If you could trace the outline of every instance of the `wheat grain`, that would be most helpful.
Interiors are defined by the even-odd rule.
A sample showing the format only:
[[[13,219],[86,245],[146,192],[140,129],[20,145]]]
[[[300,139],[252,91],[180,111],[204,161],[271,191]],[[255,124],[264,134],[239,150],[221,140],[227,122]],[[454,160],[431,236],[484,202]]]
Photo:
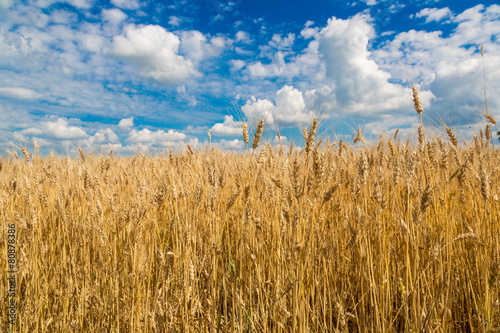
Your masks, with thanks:
[[[21,146],[21,150],[25,158],[25,160],[28,164],[30,160],[29,155],[25,147],[23,146]]]
[[[254,138],[252,142],[252,148],[255,150],[258,146],[260,142],[261,137],[263,132],[264,123],[264,119],[261,119],[257,126]]]
[[[456,137],[450,128],[446,126],[446,132],[450,140],[455,147],[459,146],[458,145],[458,141]]]
[[[244,121],[242,125],[242,130],[244,141],[246,145],[247,146],[248,146],[249,140],[248,128],[246,123]]]
[[[420,99],[418,93],[418,92],[415,86],[412,86],[413,100],[415,110],[419,115],[423,112],[423,108],[422,108]]]

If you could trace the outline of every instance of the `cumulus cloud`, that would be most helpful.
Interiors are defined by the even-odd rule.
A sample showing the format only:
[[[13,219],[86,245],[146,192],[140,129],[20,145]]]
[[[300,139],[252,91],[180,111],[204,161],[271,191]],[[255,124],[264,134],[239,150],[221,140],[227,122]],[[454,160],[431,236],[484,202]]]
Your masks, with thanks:
[[[45,137],[60,140],[73,140],[84,139],[89,136],[79,127],[69,125],[67,121],[61,118],[59,118],[56,122],[51,121],[43,122],[41,124],[41,129]]]
[[[230,136],[241,135],[242,133],[242,125],[240,121],[235,121],[233,117],[233,116],[226,115],[224,118],[224,122],[215,124],[211,129],[211,133],[215,135],[222,136]]]
[[[66,0],[64,1],[72,5],[77,8],[87,9],[92,7],[94,4],[94,0]]]
[[[29,3],[42,8],[46,8],[50,6],[55,3],[59,2],[63,3],[67,3],[77,8],[83,9],[87,9],[92,7],[94,3],[94,0],[33,0]],[[9,2],[9,0],[0,0],[0,2],[3,1]]]
[[[282,35],[280,34],[274,34],[269,44],[272,48],[283,50],[284,49],[288,49],[292,47],[295,40],[295,36],[293,33],[289,33],[286,37],[282,37]]]
[[[119,143],[119,139],[118,137],[111,129],[107,128],[108,129],[101,129],[96,132],[90,139],[90,142],[94,144],[110,144],[108,143],[114,144]]]
[[[125,131],[127,131],[131,129],[134,125],[134,120],[133,122],[134,117],[129,117],[131,118],[127,118],[121,119],[117,126],[120,130]]]
[[[225,47],[227,45],[231,43],[231,41],[230,40],[223,37],[217,36],[216,36],[211,39],[211,44],[216,47],[221,49]]]
[[[117,25],[127,19],[127,15],[124,12],[117,8],[113,8],[111,9],[103,9],[101,12],[101,16],[103,20],[103,21],[108,22],[114,25]]]
[[[42,97],[42,95],[31,89],[29,89],[21,87],[0,87],[0,95],[12,98],[21,99],[37,99]]]
[[[180,40],[180,53],[195,64],[197,64],[208,57],[211,57],[219,55],[226,45],[226,38],[218,36],[208,39],[205,35],[198,31],[194,30],[190,31],[186,31],[182,32]]]
[[[251,40],[248,34],[244,31],[238,31],[235,36],[235,41],[237,42],[250,43],[251,41]]]
[[[95,53],[99,53],[102,49],[104,44],[104,38],[101,36],[94,34],[82,34],[80,38],[81,40],[81,49],[87,51]]]
[[[222,149],[243,149],[245,144],[243,140],[236,139],[232,140],[228,140],[222,139],[215,145]]]
[[[117,7],[125,9],[131,9],[129,10],[138,9],[140,6],[139,1],[137,0],[111,0],[111,3]]]
[[[402,87],[389,82],[391,76],[388,72],[381,70],[375,61],[370,58],[371,54],[368,50],[368,44],[372,29],[365,16],[358,14],[352,18],[345,20],[334,18],[329,19],[327,25],[320,33],[320,43],[319,50],[322,55],[326,65],[327,78],[333,87],[340,108],[347,112],[362,114],[369,117],[382,113],[393,112],[409,104]]]
[[[63,3],[67,3],[77,8],[86,9],[90,8],[94,5],[94,0],[31,0],[30,3],[31,4],[42,8],[46,8],[50,6],[55,3],[59,2]],[[0,1],[4,1],[6,0],[0,0]],[[8,3],[10,1],[8,0],[7,0]]]
[[[306,104],[302,92],[292,86],[285,85],[284,87],[277,91],[274,103],[267,99],[257,99],[253,97],[247,101],[245,105],[241,108],[246,117],[250,119],[256,119],[265,118],[266,123],[271,125],[277,123],[287,126],[294,125],[308,121],[311,113],[306,110]]]
[[[180,40],[180,53],[195,64],[197,64],[208,57],[211,57],[219,55],[221,51],[225,48],[226,44],[226,39],[223,37],[213,37],[209,40],[205,35],[198,31],[193,30],[191,31],[186,31],[182,32]]]
[[[274,56],[272,63],[268,65],[264,65],[263,63],[259,61],[252,63],[247,66],[247,71],[251,76],[260,78],[277,77],[288,73],[290,75],[291,73],[287,71],[287,66],[285,62],[284,56],[285,56],[283,52],[279,51]]]
[[[185,133],[178,132],[171,129],[166,132],[163,130],[152,131],[148,129],[136,130],[135,129],[130,132],[129,136],[126,140],[131,143],[152,144],[164,145],[167,146],[167,142],[184,140],[186,137]]]
[[[175,16],[171,16],[170,15],[168,24],[174,26],[178,26],[180,25],[181,19]]]
[[[253,78],[262,79],[280,77],[292,78],[299,77],[303,80],[307,81],[312,80],[323,80],[325,76],[325,66],[318,51],[319,45],[319,29],[315,27],[308,37],[314,37],[314,39],[308,43],[308,46],[296,55],[289,50],[293,44],[295,39],[295,35],[291,34],[284,38],[279,35],[274,35],[267,45],[261,47],[262,53],[272,60],[269,64],[261,61],[255,61],[248,64],[244,72]]]
[[[498,112],[500,105],[500,56],[497,55],[500,50],[500,45],[496,36],[500,36],[500,27],[498,23],[500,16],[500,6],[494,5],[487,7],[478,5],[459,14],[453,20],[457,25],[454,31],[446,37],[439,32],[429,32],[412,30],[400,33],[396,36],[382,48],[374,52],[374,56],[385,69],[391,72],[396,79],[405,80],[409,75],[414,73],[416,82],[421,82],[424,86],[429,88],[435,97],[426,112],[427,115],[460,124],[476,123],[480,109],[484,110],[484,103],[482,62],[479,52],[481,42],[484,46],[484,61],[486,76],[486,85],[488,96],[488,102],[493,113]]]
[[[231,71],[237,71],[243,68],[246,64],[244,61],[240,60],[237,60],[233,59],[229,61],[229,63],[231,66]]]
[[[28,128],[19,132],[20,133],[24,135],[30,136],[34,136],[43,135],[43,131],[41,129],[37,128]]]
[[[426,22],[426,23],[433,22],[439,22],[446,18],[448,18],[452,17],[452,15],[451,10],[447,7],[443,8],[425,8],[423,9],[415,15],[415,17],[420,18],[425,18]]]
[[[112,52],[115,56],[130,62],[134,64],[140,68],[142,76],[151,78],[161,83],[170,84],[181,82],[192,76],[198,76],[202,75],[195,69],[191,60],[185,58],[179,54],[180,39],[172,33],[167,31],[162,27],[155,25],[138,26],[134,25],[129,25],[124,28],[125,34],[113,37],[113,41]]]

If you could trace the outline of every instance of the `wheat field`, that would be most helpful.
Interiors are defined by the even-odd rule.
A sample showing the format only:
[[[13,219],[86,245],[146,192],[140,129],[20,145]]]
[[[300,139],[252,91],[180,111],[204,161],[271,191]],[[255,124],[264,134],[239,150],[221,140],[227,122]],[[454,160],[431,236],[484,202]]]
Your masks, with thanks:
[[[16,279],[17,320],[13,327],[7,322],[8,282],[4,277],[0,285],[0,330],[18,332],[496,332],[500,331],[500,212],[500,153],[491,146],[491,128],[460,146],[451,129],[446,128],[449,137],[426,140],[422,126],[415,144],[387,135],[367,146],[359,130],[353,146],[342,142],[319,142],[315,137],[318,125],[317,119],[304,131],[304,149],[262,143],[263,121],[249,137],[245,123],[244,140],[251,146],[243,153],[225,152],[209,147],[196,151],[190,148],[176,155],[172,153],[127,157],[80,152],[80,157],[43,157],[22,147],[22,156],[3,157],[0,174],[0,202],[2,221],[0,276],[7,276],[7,224],[16,224]]]

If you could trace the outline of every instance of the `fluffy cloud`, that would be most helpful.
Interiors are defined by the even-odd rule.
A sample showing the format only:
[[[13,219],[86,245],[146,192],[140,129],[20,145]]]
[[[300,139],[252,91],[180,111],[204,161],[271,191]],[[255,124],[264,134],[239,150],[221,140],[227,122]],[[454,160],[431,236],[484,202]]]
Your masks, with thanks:
[[[288,49],[292,47],[295,40],[295,36],[293,33],[289,33],[286,37],[282,37],[281,34],[274,34],[269,44],[272,48],[283,50],[284,49]]]
[[[390,71],[397,80],[405,80],[412,73],[416,82],[422,82],[424,86],[430,88],[432,94],[436,97],[425,111],[426,115],[457,124],[466,124],[478,122],[479,110],[484,110],[484,104],[482,60],[479,53],[481,41],[484,45],[484,63],[486,75],[486,85],[488,96],[488,102],[493,113],[498,112],[500,105],[500,56],[497,55],[500,50],[498,39],[500,35],[500,27],[498,23],[500,16],[500,6],[494,5],[487,7],[478,5],[456,16],[453,20],[457,25],[456,29],[447,37],[443,37],[440,32],[430,32],[410,30],[399,34],[382,48],[373,53],[374,57],[385,70]]]
[[[285,62],[284,55],[280,50],[275,55],[273,60],[271,64],[267,65],[261,64],[263,63],[259,61],[249,64],[247,67],[247,71],[251,76],[259,78],[265,78],[276,77],[287,74],[292,74],[287,70],[287,66]]]
[[[127,19],[127,15],[124,12],[117,8],[113,8],[111,9],[103,9],[101,12],[101,16],[103,20],[103,21],[108,22],[114,25],[118,25],[119,24],[126,19]]]
[[[179,54],[180,39],[172,33],[167,31],[162,27],[155,25],[138,26],[134,25],[129,25],[124,28],[125,34],[113,37],[113,42],[112,53],[119,58],[129,61],[140,68],[142,76],[151,78],[161,83],[170,84],[181,82],[192,76],[200,76],[201,74],[195,69],[191,60],[186,59]]]
[[[174,26],[178,26],[180,25],[181,19],[175,16],[171,16],[170,15],[168,24]]]
[[[162,130],[152,131],[148,129],[144,129],[138,131],[134,129],[130,133],[127,141],[132,143],[151,144],[166,145],[168,142],[184,140],[187,136],[183,133],[174,131],[175,130],[169,130],[166,132]]]
[[[108,129],[101,129],[97,131],[95,135],[92,136],[90,140],[92,143],[99,144],[107,144],[111,143],[114,144],[119,143],[119,139],[118,137],[111,129],[107,128]]]
[[[232,140],[228,140],[222,139],[215,145],[217,146],[221,149],[243,149],[245,144],[243,140],[236,139]]]
[[[80,128],[75,126],[70,126],[66,120],[60,118],[54,122],[50,121],[41,123],[41,129],[45,137],[60,140],[73,140],[84,139],[89,136]]]
[[[62,2],[66,2],[71,5],[77,8],[86,9],[91,8],[94,4],[94,0],[66,0]]]
[[[46,8],[50,6],[55,3],[59,2],[63,3],[67,3],[77,8],[82,9],[87,9],[92,7],[94,3],[94,0],[33,0],[29,2],[34,5],[42,8]],[[0,1],[4,1],[9,2],[9,0],[0,0]]]
[[[211,133],[215,135],[222,136],[230,136],[241,135],[242,133],[242,126],[241,122],[237,121],[234,120],[233,116],[229,116],[227,114],[224,118],[224,122],[215,124],[211,129]]]
[[[254,97],[246,102],[246,104],[241,108],[243,112],[248,119],[258,119],[265,118],[265,122],[270,125],[278,123],[286,126],[295,125],[299,123],[309,122],[310,114],[306,109],[306,104],[302,92],[292,86],[285,85],[283,88],[277,91],[274,103],[267,99],[257,99]]]
[[[447,7],[443,8],[425,8],[423,9],[415,15],[415,17],[420,18],[425,18],[426,22],[426,23],[433,22],[439,22],[446,18],[452,17],[452,15],[451,10]]]
[[[321,36],[319,50],[326,64],[327,79],[331,82],[340,108],[346,112],[360,114],[364,116],[371,117],[385,113],[395,112],[404,106],[408,106],[408,100],[402,87],[389,82],[391,76],[388,72],[381,70],[375,61],[370,58],[371,54],[368,50],[368,44],[372,29],[365,16],[358,14],[352,18],[345,20],[333,18],[328,20],[328,25],[320,31]]]
[[[118,126],[119,129],[123,131],[127,131],[131,129],[133,127],[134,123],[133,118],[135,117],[131,117],[129,118],[121,119],[117,126]]]
[[[180,45],[180,50],[183,55],[192,62],[196,64],[205,58],[209,56],[214,56],[219,54],[226,44],[224,38],[220,37],[215,37],[208,41],[207,37],[198,31],[185,31],[181,34]]]
[[[319,28],[310,28],[312,22],[308,22],[305,29],[301,31],[301,36],[306,39],[315,38],[309,42],[308,46],[296,55],[289,50],[293,45],[295,38],[295,34],[289,34],[284,38],[277,34],[274,35],[267,45],[261,46],[261,55],[271,59],[271,63],[264,63],[261,61],[256,61],[249,63],[243,72],[254,79],[261,79],[283,77],[291,79],[298,77],[303,81],[311,81],[309,80],[319,81],[323,80],[325,76],[325,66],[318,51],[319,45]]]
[[[237,42],[250,43],[251,41],[251,40],[248,34],[244,31],[238,31],[235,36],[235,41]]]
[[[140,5],[138,0],[111,0],[111,3],[116,6],[120,8],[127,9],[137,9],[141,6]]]
[[[29,2],[34,5],[42,8],[46,8],[51,6],[52,4],[60,2],[61,3],[67,3],[77,8],[82,9],[87,9],[92,7],[94,3],[94,0],[33,0]],[[9,2],[9,0],[0,0],[0,1],[4,1]]]
[[[246,64],[244,61],[240,60],[237,60],[233,59],[229,61],[229,63],[231,66],[231,71],[237,71],[243,68]]]

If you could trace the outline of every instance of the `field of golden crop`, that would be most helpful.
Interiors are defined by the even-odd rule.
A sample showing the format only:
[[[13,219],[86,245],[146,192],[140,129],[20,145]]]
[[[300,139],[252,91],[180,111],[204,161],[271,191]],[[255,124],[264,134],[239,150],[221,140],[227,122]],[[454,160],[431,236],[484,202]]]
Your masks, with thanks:
[[[500,152],[481,136],[459,147],[451,129],[446,140],[434,139],[412,145],[393,137],[381,137],[379,143],[367,146],[359,135],[356,145],[318,143],[314,136],[316,121],[305,133],[305,148],[276,147],[253,141],[247,153],[229,153],[208,147],[199,151],[189,150],[176,154],[124,157],[81,153],[80,158],[42,157],[23,149],[24,156],[3,158],[0,174],[0,211],[2,224],[0,242],[0,330],[6,333],[8,313],[7,244],[9,225],[15,225],[17,319],[13,332],[418,332],[500,332],[500,208]]]

